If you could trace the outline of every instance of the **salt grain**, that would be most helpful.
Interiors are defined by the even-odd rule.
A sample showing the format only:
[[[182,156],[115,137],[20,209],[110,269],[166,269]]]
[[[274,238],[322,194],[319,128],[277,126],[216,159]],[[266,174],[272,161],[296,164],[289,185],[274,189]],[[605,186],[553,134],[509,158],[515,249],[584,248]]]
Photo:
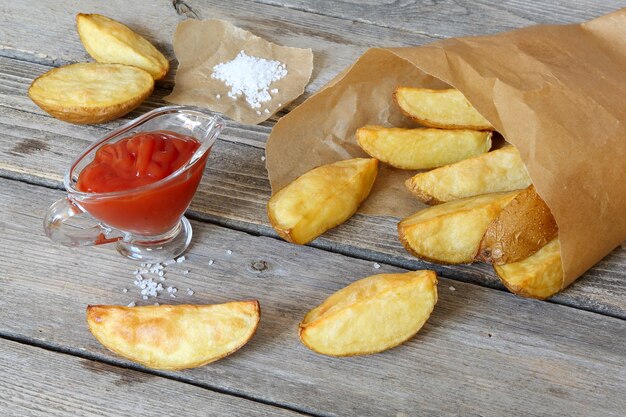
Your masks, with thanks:
[[[191,271],[187,270],[184,270],[183,273],[185,275],[186,275]]]
[[[128,291],[129,290],[125,288],[123,289],[122,290],[123,293],[127,293]]]
[[[129,307],[135,307],[135,305],[136,305],[134,301],[130,303],[126,306]]]
[[[379,269],[381,266],[380,264],[376,263],[374,263],[373,266],[375,269]]]
[[[149,296],[146,295],[142,296],[143,301],[144,300],[147,300],[149,298],[147,297]]]
[[[265,161],[266,159],[266,157],[265,156],[261,156],[261,161]]]
[[[227,250],[227,254],[230,255],[232,255],[233,251],[232,253],[232,250]]]
[[[175,259],[170,259],[165,261],[164,260],[163,265],[168,266],[173,264],[177,262],[176,261]]]
[[[185,261],[186,259],[187,258],[183,255],[184,256],[181,256],[178,258],[176,260],[177,263],[181,263]]]
[[[220,99],[221,97],[220,93],[219,95],[218,93],[216,96],[217,99]]]
[[[210,266],[214,264],[214,260],[209,260],[208,263],[209,267]]]
[[[211,78],[223,81],[230,89],[228,96],[234,99],[243,95],[248,105],[254,109],[260,108],[262,103],[272,100],[269,90],[269,86],[274,82],[284,78],[288,73],[286,66],[279,61],[266,59],[248,55],[242,50],[233,60],[215,65],[211,74]]]
[[[449,289],[451,291],[455,291],[455,287],[454,286],[450,286]]]
[[[194,294],[194,291],[193,291],[189,289],[188,288],[187,293],[190,297],[191,296]]]
[[[270,91],[273,95],[274,94],[278,93],[278,89],[274,88],[275,89],[271,89]]]
[[[267,114],[271,113],[270,112],[268,109],[264,109],[264,113]]]
[[[257,110],[256,113],[257,115],[261,115],[261,112]]]

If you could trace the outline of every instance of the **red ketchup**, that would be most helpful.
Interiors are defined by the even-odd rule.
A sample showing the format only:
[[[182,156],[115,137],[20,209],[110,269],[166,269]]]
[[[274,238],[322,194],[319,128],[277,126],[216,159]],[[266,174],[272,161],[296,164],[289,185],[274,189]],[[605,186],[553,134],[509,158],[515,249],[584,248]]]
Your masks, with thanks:
[[[166,131],[141,132],[111,144],[106,144],[97,150],[94,160],[80,172],[76,186],[79,191],[90,193],[116,193],[111,195],[103,194],[101,198],[86,199],[81,204],[91,215],[107,225],[123,231],[145,236],[157,236],[172,230],[177,224],[191,201],[203,174],[208,152],[190,168],[186,171],[170,178],[168,177],[186,164],[200,146],[200,142],[194,138]],[[160,184],[150,187],[150,185],[165,179]]]

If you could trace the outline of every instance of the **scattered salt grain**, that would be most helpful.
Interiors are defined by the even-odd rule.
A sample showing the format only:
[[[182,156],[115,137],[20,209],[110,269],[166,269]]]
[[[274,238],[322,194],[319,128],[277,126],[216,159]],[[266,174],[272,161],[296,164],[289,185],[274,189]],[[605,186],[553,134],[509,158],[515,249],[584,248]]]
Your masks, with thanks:
[[[274,94],[278,93],[278,89],[274,88],[275,89],[271,89],[270,91],[273,95]]]
[[[268,109],[264,109],[264,113],[267,114],[271,113],[270,112]]]
[[[168,266],[176,263],[176,260],[174,259],[170,259],[163,262],[164,267],[165,266]]]
[[[282,105],[282,103],[278,103],[278,107],[281,107]]]
[[[186,275],[191,271],[187,270],[184,270],[183,273],[185,275]]]
[[[154,306],[159,306],[160,305],[157,301],[156,303],[155,301]]]
[[[162,270],[158,272],[158,276],[161,277],[165,276],[164,275],[164,270],[163,272]]]
[[[123,293],[127,293],[128,291],[128,289],[124,288],[122,290]]]
[[[211,74],[211,78],[223,81],[230,89],[228,96],[232,98],[243,96],[250,107],[254,109],[260,108],[262,103],[272,100],[269,90],[269,87],[272,83],[285,77],[288,73],[286,66],[282,62],[275,60],[270,60],[248,55],[242,50],[233,60],[215,65]]]
[[[381,266],[380,264],[376,263],[374,263],[373,266],[375,269],[379,269]]]
[[[232,250],[227,250],[227,254],[230,255],[232,255],[233,251],[232,253]]]
[[[176,260],[177,263],[181,263],[185,261],[186,259],[187,258],[183,255],[184,256],[181,256],[178,258]]]
[[[220,93],[219,95],[218,93],[216,96],[217,99],[220,99],[221,97]]]
[[[176,295],[172,294],[170,294],[171,299],[172,298],[176,298]]]
[[[256,113],[257,115],[261,115],[261,112],[257,110]]]
[[[129,307],[135,307],[135,305],[136,305],[134,301],[130,303],[126,306]]]
[[[190,297],[191,296],[194,294],[194,291],[189,289],[188,288],[187,293]]]
[[[142,296],[143,301],[144,300],[147,300],[149,298],[147,297],[149,296],[146,295]]]
[[[210,266],[214,264],[214,260],[209,260],[208,263],[209,267]]]
[[[454,286],[450,286],[449,289],[451,291],[455,291],[456,290]]]
[[[265,161],[266,159],[266,157],[265,156],[261,156],[261,161]]]

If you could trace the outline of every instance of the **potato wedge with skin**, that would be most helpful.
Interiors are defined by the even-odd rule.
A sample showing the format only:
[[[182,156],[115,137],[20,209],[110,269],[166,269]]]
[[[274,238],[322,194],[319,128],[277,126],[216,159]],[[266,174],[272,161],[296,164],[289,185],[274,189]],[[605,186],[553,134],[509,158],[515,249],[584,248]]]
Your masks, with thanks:
[[[403,220],[398,224],[398,231],[400,240],[408,252],[419,258],[434,262],[448,264],[469,263],[473,261],[485,231],[489,225],[500,212],[504,206],[514,198],[517,192],[495,193],[453,201],[422,210]]]
[[[520,261],[503,265],[494,265],[494,269],[506,287],[512,292],[520,296],[541,299],[545,299],[557,293],[562,289],[564,277],[560,253],[560,243],[558,238],[553,240],[529,257]]]
[[[87,320],[90,330],[99,342],[112,351],[128,359],[153,369],[176,370],[198,367],[222,358],[234,352],[246,344],[255,332],[260,319],[260,310],[258,301],[253,300],[211,305],[169,305],[130,307],[97,305],[87,307]]]
[[[403,113],[412,119],[425,126],[450,129],[494,130],[493,126],[474,108],[460,91],[456,89],[435,90],[422,88],[404,87],[397,87],[394,93],[394,98]]]
[[[511,202],[510,201],[488,227],[481,241],[476,260],[501,265],[517,262],[527,258],[558,236],[558,226],[548,206],[537,193],[533,185],[520,192]]]
[[[53,69],[34,80],[28,91],[29,97],[40,107],[54,117],[72,123],[82,124],[103,123],[121,117],[134,109],[152,93],[154,86],[154,81],[148,73],[138,68],[119,64],[77,63]]]
[[[365,126],[357,130],[356,139],[361,148],[371,156],[394,167],[402,169],[428,169],[438,167],[488,152],[491,147],[491,132],[487,132],[471,130],[451,130],[427,128],[410,129],[396,128],[388,128],[380,126]]]
[[[169,69],[169,60],[147,40],[123,24],[105,16],[97,14],[80,14],[76,15],[77,29],[82,43],[86,51],[98,62],[123,64],[137,67],[149,72],[156,81],[165,77]]]
[[[400,345],[415,335],[428,319],[437,301],[437,280],[435,272],[424,270],[397,274],[384,274],[371,276],[355,282],[333,294],[320,305],[306,314],[300,326],[299,335],[303,344],[312,350],[325,355],[338,356],[349,356],[376,353]]]
[[[272,226],[283,239],[296,244],[305,244],[313,240],[328,230],[348,220],[357,210],[360,204],[367,198],[375,181],[378,169],[378,163],[377,159],[357,158],[324,165],[316,168],[304,174],[273,195],[269,200],[267,208],[269,221]]]
[[[510,145],[493,151],[449,165],[426,172],[420,173],[407,180],[405,184],[408,190],[425,203],[430,204],[435,204],[478,195],[496,192],[503,192],[523,189],[531,184],[531,180],[516,148]]]

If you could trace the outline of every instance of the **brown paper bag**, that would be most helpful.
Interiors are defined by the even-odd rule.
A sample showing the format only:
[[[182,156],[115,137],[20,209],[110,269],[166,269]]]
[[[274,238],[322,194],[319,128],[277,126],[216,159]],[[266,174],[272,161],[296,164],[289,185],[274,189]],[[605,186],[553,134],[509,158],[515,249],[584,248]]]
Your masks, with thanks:
[[[298,176],[319,165],[347,158],[368,156],[357,146],[354,136],[356,129],[366,124],[381,124],[391,126],[415,126],[396,109],[391,93],[397,85],[437,88],[452,86],[459,89],[508,141],[518,148],[537,190],[550,207],[559,225],[565,287],[626,239],[626,53],[626,8],[583,24],[560,26],[536,26],[496,35],[450,39],[418,47],[404,48],[370,49],[349,68],[276,124],[267,144],[267,167],[273,190],[277,191]],[[387,168],[382,169],[373,191],[360,212],[404,218],[423,206],[404,189],[404,180],[415,173]]]

